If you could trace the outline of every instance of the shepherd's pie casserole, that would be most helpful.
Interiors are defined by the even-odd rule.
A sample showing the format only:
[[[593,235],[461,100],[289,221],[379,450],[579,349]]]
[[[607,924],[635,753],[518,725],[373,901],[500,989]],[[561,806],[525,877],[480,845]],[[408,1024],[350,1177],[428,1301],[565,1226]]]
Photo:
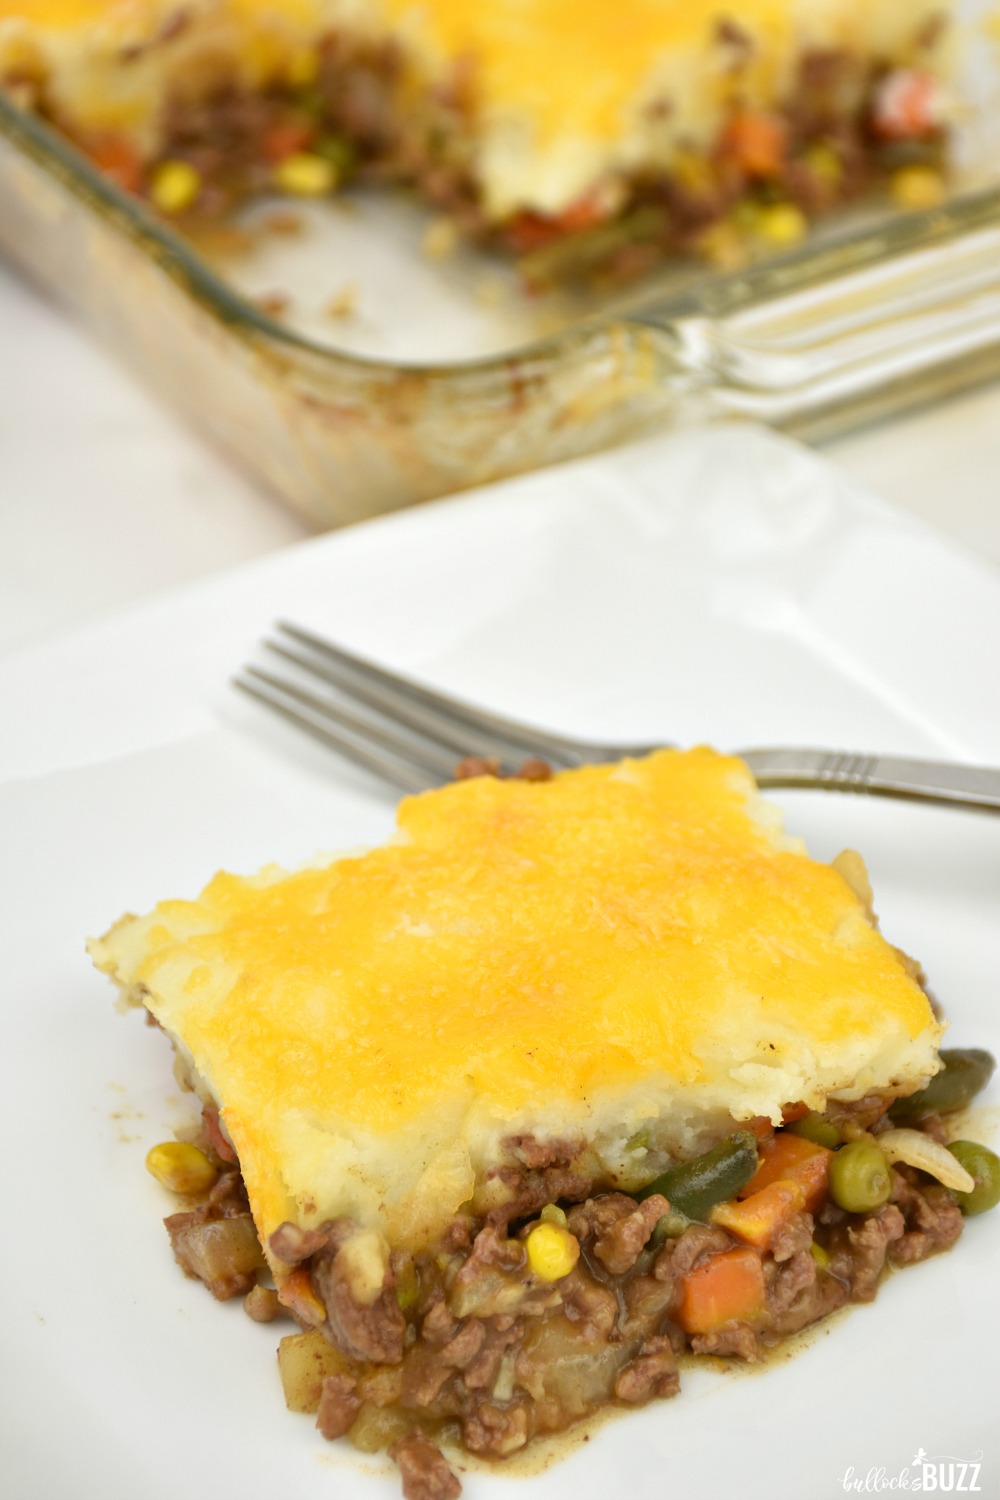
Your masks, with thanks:
[[[938,1052],[942,1031],[912,963],[879,934],[858,856],[820,864],[786,833],[742,762],[701,748],[526,780],[477,776],[402,802],[396,835],[383,847],[299,870],[216,876],[195,900],[166,900],[145,917],[127,916],[90,948],[95,961],[173,1040],[180,1071],[205,1106],[202,1138],[151,1152],[155,1174],[192,1201],[167,1221],[178,1260],[222,1297],[245,1293],[252,1316],[289,1312],[304,1331],[282,1340],[282,1371],[290,1405],[319,1412],[320,1429],[369,1449],[391,1446],[415,1500],[458,1492],[437,1442],[500,1458],[609,1404],[636,1404],[678,1390],[676,1354],[685,1348],[746,1358],[849,1300],[870,1300],[885,1263],[919,1259],[954,1242],[963,1217],[1000,1193],[1000,1163],[945,1149],[941,1113],[957,1108],[990,1074],[988,1054]]]
[[[188,0],[0,0],[0,83],[53,120],[123,184],[178,219],[219,214],[249,194],[269,190],[321,197],[353,179],[389,179],[412,186],[463,235],[515,253],[531,285],[591,273],[615,277],[634,274],[667,252],[695,252],[729,264],[749,245],[787,246],[803,236],[807,218],[889,179],[901,203],[922,207],[941,195],[953,0],[624,0],[489,0]]]

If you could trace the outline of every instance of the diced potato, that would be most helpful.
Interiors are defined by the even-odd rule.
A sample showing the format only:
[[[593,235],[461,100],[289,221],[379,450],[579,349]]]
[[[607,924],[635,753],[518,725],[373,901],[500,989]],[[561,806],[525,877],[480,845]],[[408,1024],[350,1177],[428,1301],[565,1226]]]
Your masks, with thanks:
[[[257,1271],[264,1268],[265,1263],[252,1218],[248,1213],[231,1217],[199,1223],[178,1225],[177,1221],[186,1219],[186,1215],[173,1216],[167,1220],[175,1255],[187,1274],[200,1278],[220,1301],[246,1293],[253,1284]]]
[[[362,1452],[373,1453],[385,1450],[414,1428],[414,1418],[394,1407],[381,1408],[365,1400],[347,1435],[353,1446]]]
[[[531,1323],[523,1345],[529,1368],[518,1370],[518,1380],[540,1404],[554,1400],[568,1422],[584,1417],[612,1398],[616,1377],[634,1353],[634,1346],[626,1342],[593,1341],[581,1336],[578,1324],[573,1324],[561,1313]]]
[[[368,1369],[359,1381],[359,1391],[364,1401],[371,1403],[378,1407],[386,1407],[399,1401],[402,1393],[403,1379],[403,1368],[399,1365],[391,1366],[375,1366]]]
[[[514,1313],[533,1288],[531,1281],[519,1273],[508,1273],[494,1267],[483,1267],[474,1263],[467,1274],[465,1267],[457,1274],[451,1293],[450,1306],[458,1318],[471,1316],[486,1317]]]
[[[291,1411],[313,1413],[318,1411],[323,1380],[326,1376],[345,1371],[350,1366],[347,1358],[329,1342],[319,1330],[313,1330],[283,1337],[278,1344],[278,1362],[286,1404]]]

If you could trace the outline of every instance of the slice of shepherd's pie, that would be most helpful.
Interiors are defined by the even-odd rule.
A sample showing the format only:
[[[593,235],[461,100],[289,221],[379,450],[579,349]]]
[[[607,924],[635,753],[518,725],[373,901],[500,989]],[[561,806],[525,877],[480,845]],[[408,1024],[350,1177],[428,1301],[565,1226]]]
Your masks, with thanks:
[[[220,214],[249,195],[270,190],[320,198],[352,180],[404,183],[448,219],[442,229],[513,253],[531,287],[583,277],[627,279],[669,254],[692,252],[729,266],[749,251],[787,247],[804,235],[807,219],[887,181],[903,206],[928,207],[943,196],[954,0],[594,0],[270,0],[0,0],[0,84],[53,121],[120,182],[179,220]]]
[[[963,1218],[1000,1197],[1000,1161],[970,1142],[948,1151],[939,1113],[959,1107],[990,1075],[988,1053],[938,1053],[942,1030],[910,963],[878,933],[858,856],[818,864],[783,829],[742,762],[699,748],[529,781],[478,776],[402,802],[396,836],[379,849],[290,873],[273,867],[252,878],[218,874],[195,901],[165,901],[145,917],[127,916],[90,948],[95,962],[166,1031],[204,1108],[202,1141],[154,1147],[150,1169],[191,1201],[167,1221],[177,1260],[221,1297],[244,1294],[253,1317],[289,1312],[304,1331],[281,1341],[281,1366],[290,1406],[315,1411],[323,1434],[393,1451],[415,1500],[459,1492],[437,1443],[500,1458],[607,1405],[634,1405],[678,1391],[677,1354],[685,1349],[747,1358],[850,1300],[870,1300],[885,1264],[921,1259],[957,1239]]]

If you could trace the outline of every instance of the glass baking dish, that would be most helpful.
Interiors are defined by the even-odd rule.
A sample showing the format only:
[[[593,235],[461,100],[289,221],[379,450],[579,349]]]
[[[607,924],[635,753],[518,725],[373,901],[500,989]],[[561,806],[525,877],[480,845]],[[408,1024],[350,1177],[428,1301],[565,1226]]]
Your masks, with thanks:
[[[411,205],[364,200],[316,221],[305,238],[272,236],[264,252],[229,264],[186,241],[102,175],[50,128],[0,95],[0,251],[81,315],[144,379],[315,525],[334,526],[607,446],[665,424],[746,414],[815,441],[1000,374],[1000,66],[987,29],[994,5],[967,5],[964,26],[979,28],[960,68],[952,195],[939,209],[909,214],[869,208],[835,222],[793,253],[724,275],[681,266],[615,300],[533,304],[512,294],[496,267],[485,267],[500,294],[482,297],[483,267],[464,252],[441,273],[419,253],[419,222]],[[295,280],[336,293],[354,257],[366,304],[379,315],[329,320],[269,317],[257,303],[265,278]]]

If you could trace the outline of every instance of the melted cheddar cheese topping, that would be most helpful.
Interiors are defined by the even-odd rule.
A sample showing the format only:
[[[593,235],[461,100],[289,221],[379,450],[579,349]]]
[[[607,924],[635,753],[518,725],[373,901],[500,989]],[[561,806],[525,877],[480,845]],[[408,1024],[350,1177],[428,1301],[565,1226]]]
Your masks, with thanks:
[[[513,1118],[539,1095],[585,1101],[594,1091],[660,1072],[683,1086],[703,1084],[715,1073],[719,1052],[768,1066],[804,1042],[819,1053],[895,1030],[911,1039],[934,1022],[927,1001],[839,875],[779,840],[749,809],[752,786],[741,763],[703,750],[569,773],[542,784],[479,778],[403,802],[397,840],[367,854],[260,883],[220,873],[193,904],[168,902],[155,913],[133,981],[169,1001],[165,1016],[234,1113],[253,1120],[277,1101],[380,1133],[391,1132],[464,1091]]]
[[[107,20],[137,23],[171,12],[182,14],[191,8],[179,0],[0,0],[0,18],[23,18],[42,28],[73,28]],[[207,0],[196,0],[196,9],[215,9],[249,17],[264,13],[279,17],[319,20],[324,8],[322,0]]]
[[[641,88],[665,54],[703,49],[714,44],[720,19],[727,9],[716,0],[625,0],[617,5],[603,0],[498,0],[479,5],[463,0],[382,0],[383,8],[393,21],[420,37],[442,59],[469,57],[476,60],[476,87],[486,112],[498,106],[532,120],[539,142],[574,134],[604,140],[617,140],[629,123],[628,112]],[[793,31],[792,8],[785,0],[742,0],[730,8],[739,25],[766,51],[784,48]]]
[[[37,25],[44,27],[70,27],[94,22],[103,18],[113,9],[122,9],[121,0],[113,5],[107,0],[37,0],[32,4],[22,0],[0,0],[0,20],[14,17],[29,19]]]

